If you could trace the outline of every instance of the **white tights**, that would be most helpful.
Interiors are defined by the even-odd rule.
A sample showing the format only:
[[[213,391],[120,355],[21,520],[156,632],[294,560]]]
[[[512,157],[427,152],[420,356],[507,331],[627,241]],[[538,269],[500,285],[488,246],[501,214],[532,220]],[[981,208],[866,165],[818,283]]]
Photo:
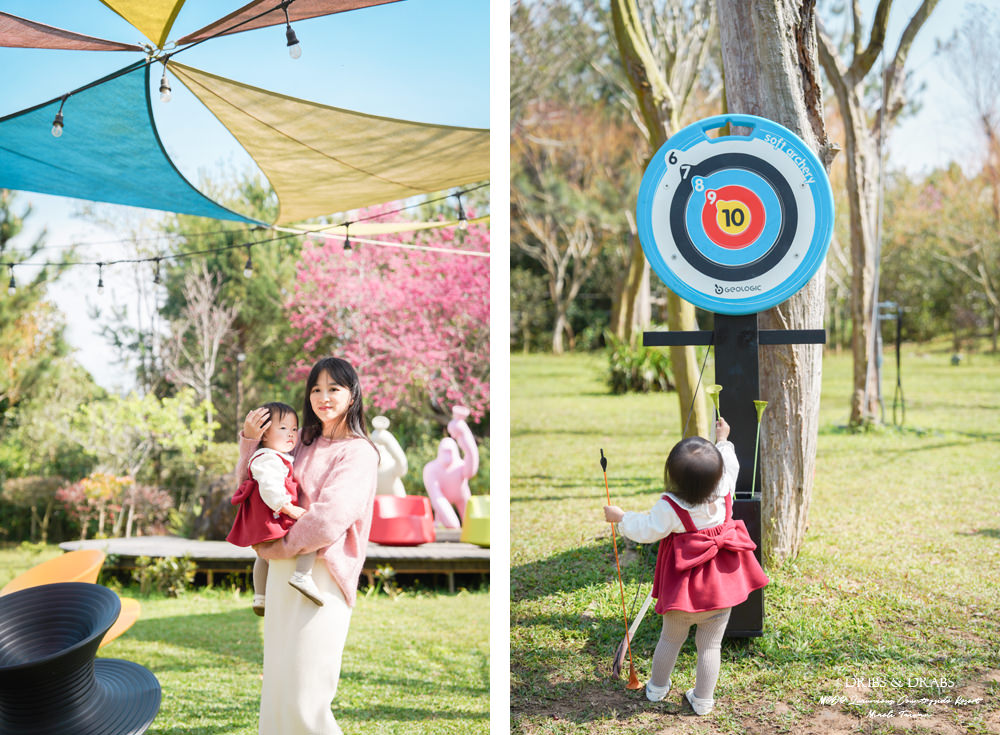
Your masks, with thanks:
[[[694,697],[712,701],[721,666],[721,643],[732,608],[694,613],[679,611],[669,611],[662,615],[663,623],[661,634],[654,653],[650,682],[655,687],[666,687],[680,650],[687,637],[692,624],[697,625],[695,639],[697,650],[696,683],[694,689]]]

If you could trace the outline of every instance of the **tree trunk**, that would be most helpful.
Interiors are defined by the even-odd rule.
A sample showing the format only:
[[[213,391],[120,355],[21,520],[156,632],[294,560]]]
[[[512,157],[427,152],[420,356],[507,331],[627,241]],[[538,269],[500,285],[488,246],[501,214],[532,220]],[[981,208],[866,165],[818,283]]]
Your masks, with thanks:
[[[878,374],[875,355],[873,312],[876,284],[878,188],[877,151],[873,149],[871,140],[864,127],[864,118],[859,101],[853,92],[841,93],[837,96],[845,126],[845,147],[851,243],[851,278],[850,305],[852,320],[851,346],[853,359],[853,388],[851,398],[850,425],[875,424],[879,422],[878,399]]]
[[[718,10],[728,106],[732,113],[747,113],[771,119],[797,133],[828,167],[829,163],[816,46],[814,0],[719,0]],[[764,346],[760,350],[760,397],[769,403],[761,425],[762,526],[764,555],[773,564],[796,556],[804,538],[814,478],[822,366],[822,347],[817,345]],[[780,305],[760,314],[760,328],[822,328],[825,299],[825,266],[821,268],[802,290]],[[733,437],[737,441],[753,441],[753,437]]]
[[[626,343],[632,344],[635,336],[636,316],[637,303],[641,295],[641,290],[647,265],[641,244],[634,230],[630,238],[630,252],[628,258],[628,267],[613,310],[612,330],[617,338]],[[648,277],[646,281],[648,292]],[[644,326],[640,320],[639,325]]]
[[[48,543],[48,531],[55,502],[55,498],[53,497],[47,501],[44,515],[41,520],[41,536],[40,541],[44,544]]]
[[[680,97],[671,90],[665,76],[661,73],[643,30],[635,0],[613,0],[611,4],[612,25],[622,62],[636,99],[637,107],[647,131],[651,154],[660,148],[679,124],[681,108],[676,102]],[[707,405],[703,395],[692,402],[698,383],[699,369],[695,347],[670,347],[671,367],[677,387],[680,410],[680,431],[687,436],[708,436],[709,424]],[[637,237],[633,244],[628,278],[622,295],[623,313],[628,303],[630,330],[633,310],[642,285],[644,272],[648,284],[648,266]],[[697,330],[694,306],[670,292],[667,303],[669,330]],[[688,422],[688,410],[693,411]]]
[[[568,323],[565,312],[562,308],[560,304],[556,304],[556,315],[553,328],[552,343],[552,352],[557,355],[565,353],[563,337]]]
[[[877,300],[878,245],[878,141],[904,107],[903,87],[905,61],[914,39],[939,0],[923,0],[905,27],[896,51],[888,65],[883,61],[884,74],[881,80],[882,101],[870,122],[862,102],[868,86],[866,80],[880,54],[885,54],[884,45],[892,1],[881,0],[876,9],[868,39],[862,44],[860,4],[855,2],[852,9],[853,23],[850,66],[841,61],[836,46],[823,34],[819,40],[819,57],[836,97],[845,128],[845,153],[847,157],[847,195],[850,211],[852,277],[851,281],[852,349],[854,364],[854,385],[851,400],[851,425],[877,423],[881,420],[878,402],[878,366],[874,352],[878,326],[872,312]]]
[[[683,434],[683,438],[691,436],[709,436],[708,425],[708,411],[705,399],[695,400],[695,391],[699,381],[700,366],[694,346],[670,347],[671,368],[677,388],[681,423],[680,430]],[[688,331],[697,329],[694,306],[670,291],[668,295],[668,326],[670,331]]]

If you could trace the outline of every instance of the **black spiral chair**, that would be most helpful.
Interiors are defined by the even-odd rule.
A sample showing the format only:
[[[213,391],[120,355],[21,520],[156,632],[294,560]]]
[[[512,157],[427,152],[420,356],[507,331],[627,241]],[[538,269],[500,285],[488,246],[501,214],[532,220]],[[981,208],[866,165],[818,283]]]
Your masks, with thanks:
[[[25,589],[0,598],[0,732],[4,735],[136,735],[145,732],[157,714],[161,699],[160,684],[152,673],[138,664],[118,659],[94,659],[102,638],[118,617],[121,604],[117,594],[105,587],[94,584],[72,582],[46,585]]]

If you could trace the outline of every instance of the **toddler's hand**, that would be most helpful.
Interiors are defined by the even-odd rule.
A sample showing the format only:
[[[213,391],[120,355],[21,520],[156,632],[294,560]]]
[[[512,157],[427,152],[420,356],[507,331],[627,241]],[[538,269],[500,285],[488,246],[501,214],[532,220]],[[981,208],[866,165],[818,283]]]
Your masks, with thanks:
[[[296,520],[300,518],[306,511],[305,509],[294,505],[289,504],[280,509],[283,513]]]
[[[270,412],[265,408],[258,408],[249,412],[246,417],[243,427],[243,436],[248,439],[255,440],[259,440],[270,425]]]
[[[620,507],[607,505],[603,508],[606,521],[610,523],[617,523],[621,521],[624,515],[624,511]]]
[[[722,441],[727,440],[730,433],[730,425],[720,416],[716,422],[716,435],[717,441]]]

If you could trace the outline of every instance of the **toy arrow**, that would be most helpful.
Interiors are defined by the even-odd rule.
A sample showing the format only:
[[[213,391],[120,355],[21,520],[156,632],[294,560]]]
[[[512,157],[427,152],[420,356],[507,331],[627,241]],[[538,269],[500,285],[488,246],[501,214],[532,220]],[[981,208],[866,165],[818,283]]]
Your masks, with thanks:
[[[617,543],[614,523],[611,524],[614,554],[620,590],[623,615],[626,636],[625,641],[629,659],[629,680],[625,688],[631,690],[641,689],[642,685],[638,680],[630,647],[630,633],[624,593],[624,589],[617,550]],[[604,476],[607,500],[607,504],[611,505],[610,494],[607,477],[607,461],[601,448],[601,465]],[[614,675],[617,676],[620,671],[620,665]]]
[[[652,590],[651,588],[639,611],[637,616],[633,619],[626,636],[619,645],[614,655],[612,665],[612,672],[614,676],[619,677],[627,650],[630,653],[630,642],[634,637],[635,633],[642,621],[652,601]]]

